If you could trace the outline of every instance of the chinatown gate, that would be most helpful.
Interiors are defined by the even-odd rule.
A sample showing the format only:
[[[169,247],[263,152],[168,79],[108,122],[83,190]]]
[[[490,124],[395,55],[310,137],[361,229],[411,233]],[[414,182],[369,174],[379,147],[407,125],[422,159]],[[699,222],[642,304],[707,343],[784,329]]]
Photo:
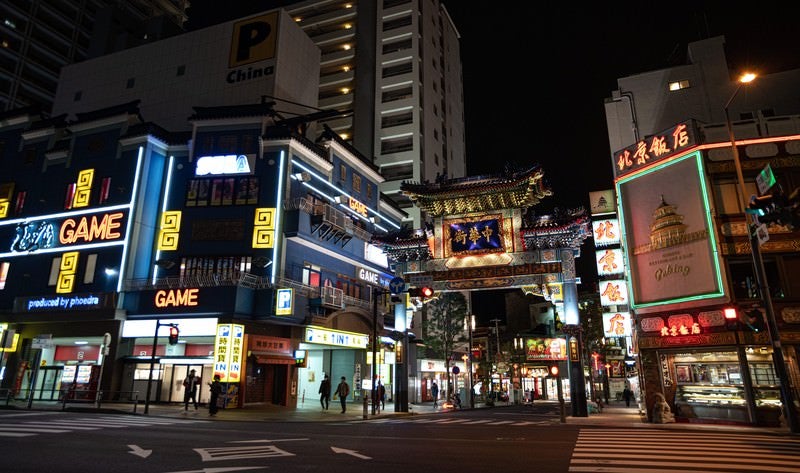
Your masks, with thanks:
[[[509,171],[499,176],[482,176],[438,181],[434,183],[401,183],[401,189],[424,213],[428,220],[425,229],[416,230],[413,235],[389,236],[378,243],[396,264],[395,273],[407,281],[422,281],[437,292],[463,292],[516,288],[543,297],[556,305],[565,323],[562,331],[569,348],[562,359],[568,368],[572,416],[587,416],[586,391],[583,368],[575,266],[575,257],[580,256],[580,245],[591,233],[591,223],[582,208],[562,215],[535,216],[532,207],[553,192],[541,181],[544,174],[539,165],[522,171]],[[526,360],[534,359],[533,346],[526,343]],[[405,375],[406,395],[408,379]]]

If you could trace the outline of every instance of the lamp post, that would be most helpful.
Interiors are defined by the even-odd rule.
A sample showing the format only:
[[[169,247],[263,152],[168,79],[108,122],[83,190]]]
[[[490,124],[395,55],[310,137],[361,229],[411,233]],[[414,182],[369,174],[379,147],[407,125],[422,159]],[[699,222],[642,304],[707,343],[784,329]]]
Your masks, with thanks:
[[[468,381],[469,395],[469,404],[470,408],[474,409],[475,405],[474,399],[473,382],[472,352],[473,336],[473,332],[475,328],[475,316],[471,314],[466,317],[465,323],[468,333],[468,350],[466,362],[466,366],[469,382]]]
[[[784,359],[771,296],[760,250],[760,243],[757,238],[755,224],[752,215],[748,212],[745,197],[746,192],[742,169],[735,138],[729,113],[729,107],[743,85],[751,82],[756,78],[756,74],[746,73],[740,77],[737,87],[725,105],[724,110],[725,116],[739,188],[739,202],[745,215],[746,229],[748,236],[758,288],[765,307],[769,339],[773,350],[773,363],[775,372],[779,380],[784,414],[789,430],[793,433],[799,433],[798,422],[794,411],[793,400]]]

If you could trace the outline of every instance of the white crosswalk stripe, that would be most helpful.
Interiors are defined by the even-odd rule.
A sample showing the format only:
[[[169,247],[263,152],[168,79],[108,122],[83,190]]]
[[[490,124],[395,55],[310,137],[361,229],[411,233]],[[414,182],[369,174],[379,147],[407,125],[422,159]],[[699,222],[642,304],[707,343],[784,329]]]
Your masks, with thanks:
[[[745,432],[739,433],[708,431],[691,431],[648,429],[581,429],[570,462],[569,472],[587,472],[610,471],[622,473],[637,473],[674,471],[684,473],[698,473],[721,472],[795,473],[799,472],[797,460],[800,455],[800,439],[796,438]]]
[[[511,426],[552,425],[553,421],[549,419],[534,421],[527,420],[523,421],[505,420],[499,420],[492,418],[442,418],[432,417],[416,418],[403,417],[399,418],[387,418],[351,421],[350,424],[361,423],[396,424],[431,424],[440,425],[479,426]]]
[[[78,431],[85,431],[105,429],[122,429],[134,427],[142,427],[158,425],[169,425],[199,423],[207,423],[207,420],[176,419],[153,417],[134,417],[127,415],[96,416],[75,418],[58,418],[61,414],[56,414],[52,419],[44,420],[40,418],[34,420],[24,417],[2,416],[3,421],[0,425],[0,437],[23,437],[42,434],[57,434]]]

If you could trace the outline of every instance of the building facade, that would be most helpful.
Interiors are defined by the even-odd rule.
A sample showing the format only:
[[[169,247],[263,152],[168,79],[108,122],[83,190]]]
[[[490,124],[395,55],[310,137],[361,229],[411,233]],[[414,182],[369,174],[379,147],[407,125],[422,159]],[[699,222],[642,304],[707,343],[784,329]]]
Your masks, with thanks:
[[[761,283],[753,259],[750,233],[741,204],[760,194],[772,194],[782,187],[787,195],[799,186],[798,158],[800,130],[796,84],[800,78],[798,69],[766,74],[741,91],[725,59],[724,38],[717,37],[689,44],[689,64],[617,79],[619,87],[605,103],[626,269],[626,278],[645,400],[650,417],[655,393],[663,393],[679,420],[775,425],[788,422],[782,409],[781,383],[797,403],[800,380],[796,353],[800,336],[800,294],[792,276],[797,270],[798,231],[788,218],[762,228],[760,247],[766,280]],[[735,138],[747,195],[741,195],[730,141]],[[771,333],[763,327],[770,310],[762,292],[769,290],[777,332]],[[771,168],[778,184],[759,190],[757,176]],[[776,369],[774,347],[781,347],[787,377],[781,380]]]
[[[443,2],[436,0],[417,1],[397,0],[331,2],[326,0],[280,1],[293,19],[320,49],[321,61],[317,107],[322,109],[353,112],[320,121],[351,143],[364,155],[373,158],[385,180],[380,189],[409,214],[409,226],[421,228],[423,219],[419,211],[400,190],[402,181],[433,182],[441,175],[457,178],[467,175],[466,162],[463,91],[459,34]],[[205,9],[214,7],[211,1],[209,6],[198,5],[191,8],[199,14]],[[202,14],[203,18],[213,18],[217,16]],[[257,12],[257,4],[249,13]]]
[[[29,106],[39,106],[45,113],[49,111],[55,94],[61,67],[122,47],[128,47],[167,37],[182,31],[187,1],[181,0],[138,0],[119,2],[100,0],[83,1],[65,0],[10,0],[0,4],[0,36],[3,46],[0,50],[0,109],[7,110]]]
[[[373,164],[328,127],[313,142],[301,133],[314,117],[285,116],[255,92],[296,96],[315,90],[316,69],[310,74],[312,85],[291,78],[310,67],[301,31],[278,10],[181,37],[191,45],[210,39],[235,43],[240,29],[279,25],[273,51],[245,68],[272,72],[230,84],[225,77],[239,77],[243,65],[231,64],[227,53],[197,72],[210,77],[209,83],[187,91],[197,95],[198,106],[183,97],[168,104],[151,91],[142,91],[142,99],[88,110],[86,103],[107,104],[118,83],[103,92],[68,78],[62,90],[86,86],[78,101],[73,89],[56,119],[41,117],[26,109],[7,111],[2,118],[2,167],[11,171],[0,181],[0,226],[9,248],[0,255],[0,303],[3,326],[3,386],[19,395],[43,399],[87,399],[102,391],[103,398],[173,402],[183,400],[181,380],[192,368],[206,381],[218,373],[228,387],[227,406],[266,402],[292,406],[316,390],[324,373],[350,380],[355,400],[369,376],[367,345],[381,343],[384,307],[391,270],[387,256],[369,242],[374,235],[398,229],[406,214],[378,191],[382,178]],[[147,45],[90,62],[80,69],[89,77],[102,75],[105,66],[116,61],[147,61],[152,54]],[[282,74],[276,63],[299,54],[305,58]],[[164,93],[179,94],[181,78],[164,82]],[[170,124],[171,130],[144,119],[144,110]],[[394,374],[390,357],[379,370],[390,380]],[[179,330],[178,344],[168,343],[167,332],[173,326]],[[186,51],[172,39],[164,43],[164,51]],[[237,95],[255,97],[252,104],[228,99]],[[111,69],[107,77],[120,78],[126,74]],[[132,80],[142,86],[141,75]]]

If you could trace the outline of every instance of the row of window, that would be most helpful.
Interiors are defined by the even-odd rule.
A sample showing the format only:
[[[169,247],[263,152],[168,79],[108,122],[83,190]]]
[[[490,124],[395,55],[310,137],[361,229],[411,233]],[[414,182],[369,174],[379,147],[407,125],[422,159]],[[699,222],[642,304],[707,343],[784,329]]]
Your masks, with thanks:
[[[362,179],[360,175],[354,172],[352,174],[352,192],[355,194],[360,194],[362,189]],[[345,164],[340,164],[340,168],[339,177],[340,182],[347,182],[347,168]],[[372,199],[373,195],[373,185],[367,181],[366,186],[366,196],[367,200]]]
[[[243,177],[208,178],[192,179],[188,181],[185,203],[185,207],[244,205],[257,204],[260,187],[259,178],[249,176]]]

